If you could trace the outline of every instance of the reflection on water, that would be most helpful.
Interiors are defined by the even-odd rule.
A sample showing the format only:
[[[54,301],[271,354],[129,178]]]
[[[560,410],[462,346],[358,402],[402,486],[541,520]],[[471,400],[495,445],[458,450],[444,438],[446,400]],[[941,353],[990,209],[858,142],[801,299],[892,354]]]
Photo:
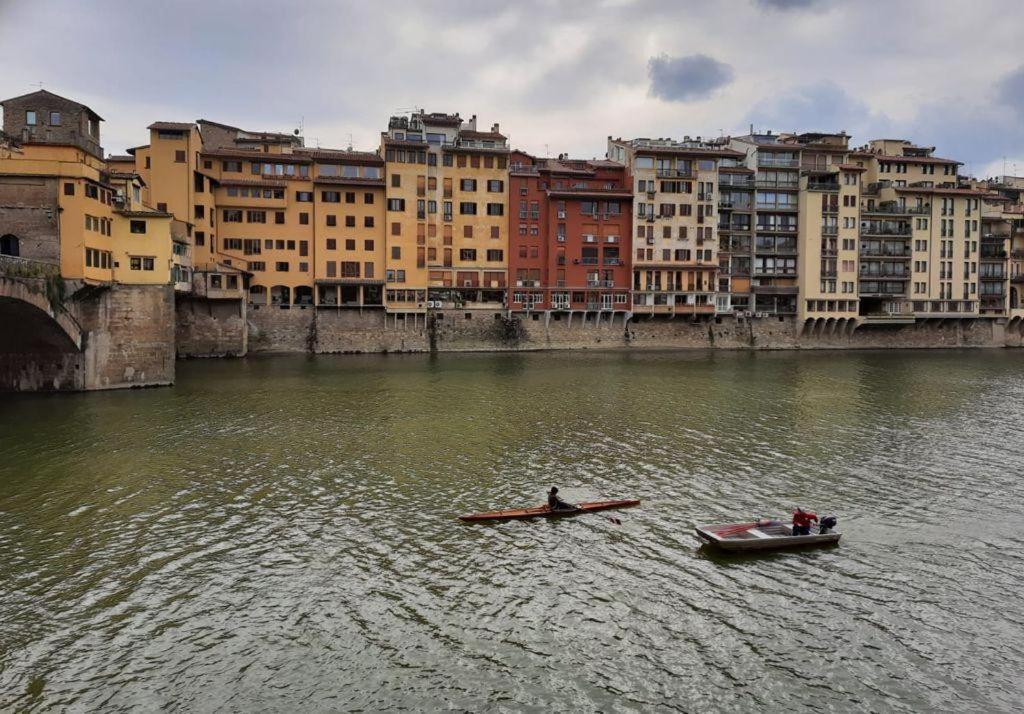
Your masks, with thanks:
[[[681,710],[832,707],[844,710],[1012,710],[1024,703],[1024,607],[1017,591],[1024,562],[1020,355],[1011,351],[900,353],[607,353],[275,358],[183,363],[176,388],[82,395],[0,396],[0,708],[22,708],[334,711],[344,709],[629,710],[664,706]],[[838,549],[725,557],[699,548],[691,527],[698,522],[781,514],[796,504],[838,514],[845,539]],[[619,513],[621,527],[597,516],[489,525],[461,524],[458,514],[538,502],[554,482],[570,500],[641,497],[643,505]]]

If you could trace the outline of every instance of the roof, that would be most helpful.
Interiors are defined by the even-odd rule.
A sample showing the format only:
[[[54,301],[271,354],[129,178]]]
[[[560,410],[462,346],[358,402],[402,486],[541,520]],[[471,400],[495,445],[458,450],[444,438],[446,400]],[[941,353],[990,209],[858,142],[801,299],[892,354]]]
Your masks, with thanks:
[[[867,155],[877,159],[880,161],[905,163],[928,164],[946,164],[961,165],[964,163],[955,160],[937,157],[927,156],[904,156],[877,154],[867,153]]]
[[[859,166],[860,165],[843,163],[844,164],[838,164],[838,168],[842,170],[851,171],[867,171],[867,167]]]
[[[270,179],[264,179],[226,178],[220,180],[219,183],[222,186],[251,186],[271,188],[285,188],[288,184],[284,181],[277,181]]]
[[[133,155],[126,154],[124,155],[108,155],[105,161],[119,161],[130,162],[134,163],[135,159]]]
[[[159,121],[153,123],[146,128],[150,130],[183,131],[190,131],[195,127],[195,123],[171,122]]]
[[[472,130],[459,130],[459,138],[476,139],[484,139],[507,140],[507,137],[497,132],[484,132]]]
[[[975,189],[932,187],[915,187],[907,186],[905,187],[893,187],[896,191],[914,193],[936,194],[959,195],[965,195],[981,197],[986,197],[991,194],[987,191]]]
[[[130,155],[134,156],[136,151],[143,149],[147,149],[151,146],[148,144],[138,146],[129,148],[126,150]]]
[[[384,165],[384,160],[375,152],[371,152],[331,149],[311,148],[297,148],[294,153],[306,155],[314,160],[320,161],[331,160],[370,163],[374,165]]]
[[[127,217],[138,218],[173,218],[172,214],[168,212],[158,211],[154,209],[146,209],[144,210],[120,210],[116,212],[119,214]]]
[[[36,91],[10,98],[0,101],[0,106],[7,103],[30,98],[34,96],[45,95],[46,98],[51,98],[62,101],[66,103],[73,104],[84,109],[97,120],[103,121],[102,117],[86,105],[48,91],[48,90],[41,89]]]
[[[365,177],[320,176],[312,179],[313,183],[318,184],[345,185],[357,185],[382,187],[384,183],[383,177],[376,179]]]

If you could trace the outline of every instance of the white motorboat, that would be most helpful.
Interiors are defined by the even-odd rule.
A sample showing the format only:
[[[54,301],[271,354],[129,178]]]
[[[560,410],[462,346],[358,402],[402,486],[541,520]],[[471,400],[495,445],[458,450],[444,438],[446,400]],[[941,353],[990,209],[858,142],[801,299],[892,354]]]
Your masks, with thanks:
[[[841,534],[832,528],[813,526],[809,535],[793,535],[793,525],[773,520],[750,523],[725,523],[701,525],[696,527],[696,534],[701,540],[724,550],[733,551],[750,551],[838,544]]]

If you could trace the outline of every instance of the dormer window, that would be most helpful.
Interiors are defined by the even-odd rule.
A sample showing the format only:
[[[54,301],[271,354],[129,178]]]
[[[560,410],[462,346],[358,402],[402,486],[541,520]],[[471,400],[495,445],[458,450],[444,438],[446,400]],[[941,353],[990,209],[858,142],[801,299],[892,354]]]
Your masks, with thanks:
[[[60,112],[51,111],[49,116],[50,118],[48,123],[52,126],[61,126],[61,116]]]
[[[37,123],[37,115],[36,111],[29,110],[31,111],[26,111],[26,124],[30,126],[35,126]]]

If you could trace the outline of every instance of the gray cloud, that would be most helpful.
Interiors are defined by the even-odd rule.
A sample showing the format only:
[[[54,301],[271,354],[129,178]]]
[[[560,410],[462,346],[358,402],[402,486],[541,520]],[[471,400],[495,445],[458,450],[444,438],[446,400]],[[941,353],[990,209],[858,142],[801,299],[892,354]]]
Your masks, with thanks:
[[[802,86],[780,91],[770,98],[757,103],[747,117],[747,123],[753,123],[757,129],[773,129],[777,131],[820,131],[827,132],[844,130],[863,139],[867,133],[876,138],[891,130],[891,122],[885,115],[873,113],[865,102],[851,95],[834,83],[826,81],[806,86]]]
[[[785,11],[789,10],[806,9],[823,3],[823,0],[755,0],[755,3],[772,10],[780,10]]]
[[[733,80],[734,72],[731,66],[704,54],[698,54],[682,57],[671,57],[665,54],[650,59],[648,65],[648,75],[650,79],[649,95],[671,101],[684,101],[707,98],[716,90],[728,84]]]
[[[997,97],[1006,105],[1015,109],[1019,114],[1021,119],[1024,119],[1024,64],[1002,78],[996,85],[997,93]]]

